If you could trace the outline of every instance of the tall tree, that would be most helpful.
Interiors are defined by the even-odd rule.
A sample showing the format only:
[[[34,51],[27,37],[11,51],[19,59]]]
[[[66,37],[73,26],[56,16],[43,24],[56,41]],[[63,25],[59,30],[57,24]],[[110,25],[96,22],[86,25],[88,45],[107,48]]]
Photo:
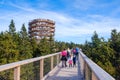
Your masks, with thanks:
[[[23,23],[20,33],[20,39],[19,46],[20,54],[20,58],[19,56],[20,60],[21,60],[29,58],[31,58],[33,53],[31,44],[28,36],[27,31],[24,24]]]
[[[93,48],[94,47],[98,47],[100,43],[100,40],[96,31],[95,31],[92,37]]]
[[[47,44],[49,44],[48,40],[44,37],[45,38],[41,39],[39,44],[38,45],[38,52],[41,52],[37,55],[42,56],[40,55],[45,55],[50,54],[50,46]]]
[[[113,64],[116,68],[116,78],[119,80],[120,78],[120,76],[118,76],[120,73],[120,32],[116,32],[118,31],[115,29],[113,31],[112,29],[110,41],[111,45],[110,44],[111,48],[113,48],[115,52],[114,53],[115,57],[113,63]]]
[[[55,44],[53,36],[51,35],[49,39],[50,52],[50,53],[54,53],[55,51]]]
[[[33,55],[32,53],[33,57],[37,57],[38,52],[39,54],[38,50],[38,46],[37,42],[35,38],[31,38],[30,40],[32,49],[33,51]]]
[[[26,39],[27,40],[28,39],[28,35],[27,31],[25,27],[25,24],[23,24],[20,32],[22,34],[20,35],[22,39]]]
[[[15,42],[13,41],[12,36],[7,32],[3,32],[5,33],[1,34],[0,39],[0,47],[1,45],[0,50],[0,58],[1,56],[0,61],[1,64],[9,63],[13,62],[18,61],[19,51],[17,48],[17,46]]]
[[[14,21],[12,20],[14,19],[12,19],[9,26],[9,33],[12,35],[14,35],[16,30]]]

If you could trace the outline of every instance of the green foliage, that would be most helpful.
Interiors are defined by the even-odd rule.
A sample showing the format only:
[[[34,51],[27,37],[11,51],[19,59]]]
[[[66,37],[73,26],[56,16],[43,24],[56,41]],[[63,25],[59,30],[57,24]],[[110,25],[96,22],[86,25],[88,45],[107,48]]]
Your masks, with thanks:
[[[19,46],[19,50],[20,56],[19,54],[19,59],[22,60],[30,58],[32,58],[32,54],[33,54],[32,48],[28,35],[25,27],[24,24],[23,25],[20,32],[20,38],[18,48]]]
[[[14,35],[16,30],[14,21],[12,19],[11,22],[9,26],[9,33],[12,35]]]
[[[44,38],[39,41],[38,42],[40,43],[37,43],[36,39],[32,38],[30,38],[28,33],[25,27],[25,24],[23,24],[20,31],[18,32],[16,32],[16,28],[15,25],[14,20],[11,20],[9,27],[9,30],[5,32],[1,32],[0,35],[0,65],[1,65],[14,62],[27,59],[30,58],[37,57],[53,53],[61,51],[64,49],[70,48],[70,49],[77,46],[79,47],[82,46],[78,44],[74,44],[73,42],[70,43],[58,41],[54,41],[54,39],[51,34],[49,39]],[[22,66],[21,71],[22,71],[21,74],[22,80],[28,80],[28,77],[30,80],[34,80],[36,76],[39,77],[38,71],[40,66],[39,67],[39,62],[34,62],[36,63],[27,64],[29,65]],[[2,77],[7,80],[13,80],[13,78],[11,78],[11,75],[13,75],[13,71],[5,71],[7,72],[0,73],[0,78]],[[50,65],[50,60],[45,60],[45,62],[44,66],[47,66],[44,71],[45,71],[45,75],[50,69],[50,67],[46,65]],[[56,61],[55,58],[54,60]],[[38,66],[35,65],[37,64]],[[33,74],[36,73],[35,75]]]
[[[34,70],[35,67],[34,67],[33,63],[31,63],[21,66],[21,80],[35,80],[34,77],[35,77]]]
[[[114,29],[113,31],[112,29],[110,41],[110,46],[113,50],[114,48],[115,53],[114,51],[115,58],[113,60],[113,65],[115,66],[116,70],[116,76],[115,77],[119,80],[120,80],[120,75],[119,77],[120,71],[120,32],[118,32]]]
[[[48,40],[46,38],[42,38],[44,39],[41,39],[38,45],[37,50],[38,53],[37,54],[38,56],[50,54],[50,48]]]
[[[71,49],[75,47],[76,46],[81,47],[81,45],[80,44],[76,44],[72,42],[71,43],[58,41],[55,41],[55,46],[56,52],[62,51],[64,49],[70,48]]]
[[[48,44],[49,42],[50,49],[50,53],[55,53],[55,44],[53,36],[51,35],[48,41],[49,41]]]
[[[39,52],[37,47],[38,47],[37,43],[35,39],[36,38],[32,38],[31,40],[30,38],[30,42],[32,49],[31,49],[33,52],[32,56],[33,54],[33,57],[37,57],[37,55]]]
[[[97,33],[95,32],[97,31],[95,31],[92,38],[92,42],[93,46],[92,44],[93,47],[98,47],[100,43],[100,40]]]
[[[0,34],[1,35],[0,38],[0,47],[1,45],[0,50],[0,64],[4,64],[13,62],[18,61],[17,59],[19,54],[19,50],[17,49],[17,45],[16,44],[13,40],[11,35],[7,32],[6,32],[2,34]]]
[[[98,35],[95,31],[94,33],[91,39],[92,39],[92,42],[87,42],[86,40],[86,42],[83,46],[82,44],[82,48],[83,52],[95,62],[105,70],[114,77],[117,79],[115,80],[120,80],[120,75],[119,77],[120,71],[120,31],[119,34],[116,30],[112,30],[111,34],[111,38],[109,39],[107,40],[109,41],[105,41],[103,37],[101,38],[100,39]]]

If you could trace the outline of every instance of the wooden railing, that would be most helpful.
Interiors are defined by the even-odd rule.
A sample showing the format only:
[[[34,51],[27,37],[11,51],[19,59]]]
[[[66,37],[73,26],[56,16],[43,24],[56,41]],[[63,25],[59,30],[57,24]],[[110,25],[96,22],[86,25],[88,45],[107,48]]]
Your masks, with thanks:
[[[20,80],[20,77],[21,73],[20,75],[21,71],[21,66],[27,64],[32,63],[36,61],[39,61],[40,63],[40,70],[39,68],[40,72],[39,70],[40,74],[40,80],[42,80],[42,79],[44,76],[44,59],[47,58],[51,58],[50,62],[51,61],[50,67],[51,65],[51,71],[54,67],[54,57],[55,55],[56,57],[55,61],[56,60],[57,60],[56,63],[56,65],[59,64],[59,59],[60,61],[59,57],[60,59],[59,53],[53,53],[55,54],[50,54],[48,55],[35,58],[25,60],[21,61],[8,64],[2,65],[0,67],[0,72],[11,69],[15,69],[14,70],[13,76],[14,80]]]
[[[115,80],[115,79],[100,67],[95,63],[91,60],[84,54],[80,51],[79,58],[78,58],[80,63],[80,67],[81,73],[83,77],[83,80]]]
[[[60,53],[53,53],[55,54],[50,54],[48,55],[35,58],[25,60],[21,61],[8,64],[2,65],[0,67],[0,72],[6,71],[7,70],[12,69],[14,70],[13,77],[14,80],[21,80],[19,79],[23,80],[21,78],[21,66],[26,65],[30,63],[32,63],[36,61],[39,61],[39,66],[40,64],[39,71],[39,75],[40,79],[39,77],[40,80],[44,80],[46,75],[46,73],[44,76],[44,61],[46,58],[50,58],[50,71],[52,71],[54,67],[54,60],[56,60],[56,65],[58,65],[60,61]],[[91,60],[85,55],[80,51],[80,53],[78,59],[80,63],[77,65],[80,65],[80,69],[78,70],[80,70],[83,77],[83,80],[116,80],[106,72]]]

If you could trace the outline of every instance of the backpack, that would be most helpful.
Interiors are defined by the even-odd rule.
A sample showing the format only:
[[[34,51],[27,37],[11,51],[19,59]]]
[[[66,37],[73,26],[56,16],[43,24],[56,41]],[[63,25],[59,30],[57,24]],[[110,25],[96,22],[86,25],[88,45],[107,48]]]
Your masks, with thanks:
[[[74,55],[76,52],[75,48],[73,51]]]
[[[70,54],[69,51],[67,51],[67,55],[69,58]]]

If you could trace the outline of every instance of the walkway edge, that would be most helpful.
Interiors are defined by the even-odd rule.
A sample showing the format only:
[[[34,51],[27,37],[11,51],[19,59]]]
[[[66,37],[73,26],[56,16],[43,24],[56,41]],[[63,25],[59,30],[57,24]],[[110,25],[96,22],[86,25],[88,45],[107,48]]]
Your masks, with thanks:
[[[57,66],[54,66],[56,67],[52,69],[54,70],[52,70],[41,79],[42,80],[44,80],[48,78],[52,72],[56,71],[60,66],[61,65],[61,61]]]

